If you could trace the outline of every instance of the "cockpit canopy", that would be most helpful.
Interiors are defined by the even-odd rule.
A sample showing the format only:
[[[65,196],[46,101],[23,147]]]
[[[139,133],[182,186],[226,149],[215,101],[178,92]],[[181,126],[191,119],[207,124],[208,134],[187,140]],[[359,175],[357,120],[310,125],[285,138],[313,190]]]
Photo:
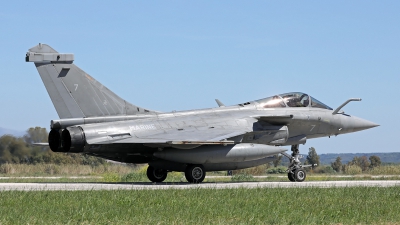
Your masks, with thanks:
[[[273,96],[255,101],[263,107],[266,108],[274,108],[295,107],[311,107],[332,110],[332,108],[326,105],[314,98],[304,93],[298,92],[293,92],[291,93],[287,93]]]

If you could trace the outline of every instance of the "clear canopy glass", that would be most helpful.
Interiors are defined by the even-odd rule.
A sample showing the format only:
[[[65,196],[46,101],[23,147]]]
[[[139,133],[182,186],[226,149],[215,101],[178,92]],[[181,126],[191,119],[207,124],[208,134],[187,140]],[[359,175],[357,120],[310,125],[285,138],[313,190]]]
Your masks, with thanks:
[[[265,108],[273,108],[294,107],[308,107],[321,108],[331,110],[333,109],[312,97],[304,93],[298,92],[291,92],[293,93],[288,93],[277,95],[270,97],[258,100],[256,102],[261,105]]]
[[[332,108],[328,106],[323,103],[312,97],[311,98],[311,107],[318,108],[333,110]]]

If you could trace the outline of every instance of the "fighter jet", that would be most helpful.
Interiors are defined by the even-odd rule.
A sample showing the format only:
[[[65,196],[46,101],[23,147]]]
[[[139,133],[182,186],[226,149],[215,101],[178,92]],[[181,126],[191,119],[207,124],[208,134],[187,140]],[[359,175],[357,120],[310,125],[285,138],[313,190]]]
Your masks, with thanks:
[[[28,50],[25,58],[26,62],[33,62],[37,69],[60,118],[52,120],[47,144],[53,152],[82,153],[120,162],[140,164],[148,164],[147,175],[151,182],[163,182],[167,177],[168,172],[175,171],[184,172],[188,183],[199,183],[203,181],[207,171],[222,171],[248,168],[268,163],[281,154],[289,158],[290,162],[287,172],[289,181],[300,182],[305,181],[306,175],[304,168],[316,165],[303,165],[300,161],[299,145],[310,139],[355,132],[379,126],[375,123],[344,113],[341,109],[351,101],[358,101],[362,99],[349,99],[335,110],[308,94],[297,92],[273,95],[273,96],[226,107],[221,101],[216,100],[219,107],[206,109],[171,112],[161,112],[147,109],[131,104],[118,96],[74,64],[74,54],[60,54],[47,44],[40,44]],[[290,146],[291,154],[288,154],[283,146]]]

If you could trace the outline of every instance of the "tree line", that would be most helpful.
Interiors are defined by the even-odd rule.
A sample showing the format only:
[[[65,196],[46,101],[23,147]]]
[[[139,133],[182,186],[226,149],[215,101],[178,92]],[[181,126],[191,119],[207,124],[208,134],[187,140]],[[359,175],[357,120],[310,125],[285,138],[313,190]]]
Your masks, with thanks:
[[[362,172],[365,172],[381,165],[381,159],[377,156],[373,155],[369,157],[369,159],[365,156],[363,156],[359,157],[355,156],[352,161],[348,162],[347,164],[343,164],[341,160],[341,157],[337,157],[335,161],[331,163],[330,168],[326,167],[325,168],[325,169],[327,173],[331,169],[339,173],[340,172],[344,172],[348,171],[349,168],[352,167],[360,168]],[[316,148],[310,147],[308,155],[305,164],[316,164],[320,165],[320,158],[317,153],[315,149]]]
[[[89,156],[85,154],[63,153],[56,153],[50,150],[49,147],[43,146],[33,146],[32,143],[43,143],[48,141],[48,132],[46,128],[36,127],[28,129],[23,137],[17,137],[10,135],[4,135],[0,137],[0,164],[9,163],[36,164],[40,163],[63,164],[70,164],[93,165],[93,166],[105,164],[105,160],[97,157]]]
[[[381,166],[382,163],[380,157],[373,155],[368,158],[365,156],[357,157],[356,155],[351,161],[346,164],[342,163],[341,157],[337,157],[336,160],[329,165],[322,165],[320,161],[320,157],[317,153],[315,147],[310,147],[307,157],[303,161],[304,165],[316,164],[318,165],[314,170],[314,172],[321,173],[328,173],[335,172],[339,173],[348,171],[351,168],[359,168],[363,173],[374,168]],[[273,167],[277,167],[285,163],[282,160],[282,155],[279,155],[272,163]]]
[[[354,166],[361,168],[362,172],[364,172],[379,166],[381,165],[381,161],[379,157],[374,155],[369,157],[369,160],[366,156],[358,157],[354,157],[352,161],[351,161],[346,164],[342,164],[341,159],[341,157],[337,157],[335,161],[331,163],[331,167],[337,172],[342,172],[346,171],[349,167]]]

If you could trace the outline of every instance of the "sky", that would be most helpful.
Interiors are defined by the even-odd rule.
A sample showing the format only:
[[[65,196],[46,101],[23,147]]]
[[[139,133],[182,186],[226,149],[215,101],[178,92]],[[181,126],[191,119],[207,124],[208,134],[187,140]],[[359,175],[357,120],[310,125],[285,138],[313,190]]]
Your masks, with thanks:
[[[23,130],[37,126],[49,128],[50,120],[59,118],[33,64],[23,61],[27,50],[39,43],[45,43],[62,53],[75,53],[75,64],[127,101],[145,108],[166,112],[193,109],[216,107],[214,99],[218,98],[227,106],[287,92],[299,91],[307,93],[333,108],[337,107],[349,98],[362,98],[362,102],[353,102],[342,108],[346,113],[380,124],[378,128],[329,138],[312,139],[300,148],[302,153],[307,153],[309,147],[315,147],[318,153],[359,152],[393,152],[400,151],[398,143],[400,123],[398,115],[400,111],[400,50],[400,1],[141,1],[1,1],[0,6],[0,76],[1,80],[0,97],[1,108],[0,127],[15,130]]]

